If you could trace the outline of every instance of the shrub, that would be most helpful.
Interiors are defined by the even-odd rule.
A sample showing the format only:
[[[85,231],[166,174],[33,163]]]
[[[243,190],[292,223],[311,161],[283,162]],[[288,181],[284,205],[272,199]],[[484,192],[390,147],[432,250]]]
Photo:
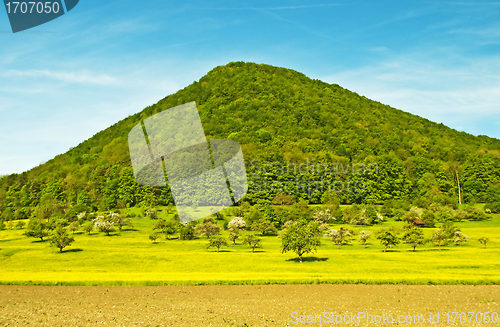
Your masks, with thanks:
[[[476,221],[479,220],[483,220],[487,219],[487,217],[485,213],[475,206],[471,205],[472,206],[467,206],[465,210],[467,214],[467,219]]]
[[[496,213],[496,214],[500,213],[500,202],[495,202],[491,203],[487,203],[484,207],[486,213],[486,210],[490,210],[490,213]]]

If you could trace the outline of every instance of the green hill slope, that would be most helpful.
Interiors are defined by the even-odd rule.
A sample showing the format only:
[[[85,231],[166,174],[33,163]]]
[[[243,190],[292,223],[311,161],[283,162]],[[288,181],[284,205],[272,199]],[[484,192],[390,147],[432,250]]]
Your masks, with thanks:
[[[343,203],[380,203],[393,199],[403,199],[425,205],[431,202],[448,203],[458,202],[458,184],[465,202],[489,202],[500,201],[500,140],[482,136],[473,136],[371,100],[338,86],[311,79],[293,70],[251,63],[236,62],[215,68],[198,81],[136,114],[126,118],[65,153],[25,173],[6,176],[0,179],[0,207],[3,219],[26,218],[47,204],[59,209],[71,207],[101,209],[142,205],[147,206],[173,204],[169,189],[145,187],[136,185],[130,165],[127,138],[130,129],[142,120],[163,110],[192,101],[196,101],[207,138],[229,138],[238,141],[242,146],[250,179],[250,189],[246,199],[252,203],[269,201],[276,193],[282,192],[283,181],[294,182],[287,192],[315,203],[319,203],[327,185],[345,188],[339,195]],[[293,172],[301,165],[308,168],[305,173]],[[346,186],[356,184],[356,191],[347,190]],[[284,163],[293,169],[288,171],[280,169]],[[375,171],[365,172],[363,167],[373,167]]]

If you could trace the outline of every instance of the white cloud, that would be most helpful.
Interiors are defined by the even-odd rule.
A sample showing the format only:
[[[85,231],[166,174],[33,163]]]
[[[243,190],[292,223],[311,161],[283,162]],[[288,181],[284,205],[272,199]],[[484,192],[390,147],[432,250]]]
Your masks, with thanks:
[[[274,10],[297,10],[316,8],[333,7],[344,6],[347,4],[337,3],[333,3],[329,4],[321,4],[303,5],[287,6],[265,7],[188,7],[188,9],[193,10],[220,10],[222,11],[227,10]]]
[[[53,79],[69,83],[94,84],[103,85],[117,84],[118,80],[117,79],[108,75],[104,74],[95,73],[87,71],[74,72],[62,71],[40,70],[32,70],[10,70],[3,74],[4,77],[18,77],[41,78],[46,78]]]

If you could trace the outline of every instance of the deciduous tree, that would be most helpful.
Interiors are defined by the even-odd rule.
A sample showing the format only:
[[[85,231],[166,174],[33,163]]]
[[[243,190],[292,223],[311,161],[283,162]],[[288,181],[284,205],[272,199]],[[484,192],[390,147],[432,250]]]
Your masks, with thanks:
[[[227,240],[224,238],[220,236],[214,236],[209,238],[209,244],[207,245],[207,249],[211,247],[215,247],[217,248],[217,252],[219,252],[220,247],[224,246],[228,246]]]
[[[39,238],[42,242],[44,241],[44,237],[48,236],[49,232],[47,225],[47,223],[42,219],[32,218],[29,223],[28,226],[27,230],[25,231],[24,235],[30,237]]]
[[[150,233],[149,238],[153,243],[157,243],[156,242],[161,236],[160,234],[154,231],[151,233]]]
[[[302,255],[315,251],[320,242],[321,233],[319,230],[319,226],[317,222],[312,221],[308,223],[304,220],[300,220],[288,226],[283,232],[281,236],[282,240],[281,252],[285,253],[289,251],[295,252],[298,256],[301,263],[302,263]]]
[[[277,229],[268,221],[263,219],[261,219],[258,221],[253,223],[251,227],[252,230],[261,233],[262,236],[265,236],[267,234],[275,234],[277,233]]]
[[[63,248],[64,248],[70,245],[74,242],[74,238],[68,235],[68,232],[60,225],[58,226],[57,226],[54,232],[54,235],[51,236],[50,241],[51,245],[55,246],[55,247],[59,248],[59,252],[62,253]]]
[[[416,250],[416,246],[425,244],[425,240],[423,231],[419,228],[418,227],[410,226],[411,227],[407,228],[402,238],[403,243],[412,245],[413,247],[413,252],[417,251]]]
[[[93,230],[94,230],[94,223],[89,221],[89,222],[84,223],[82,227],[83,227],[84,232],[88,233],[90,235]]]
[[[238,230],[242,229],[246,227],[246,223],[243,218],[244,217],[233,217],[231,221],[228,224],[228,228],[231,230]]]
[[[233,230],[235,231],[231,231],[229,235],[229,241],[230,239],[233,243],[233,245],[236,245],[236,240],[240,237],[239,232],[238,230]]]
[[[99,216],[93,220],[94,226],[94,228],[102,232],[106,233],[107,236],[109,236],[111,232],[115,232],[115,227],[114,223],[110,220],[110,217],[100,216]]]
[[[331,241],[335,244],[336,244],[338,249],[339,249],[342,244],[350,242],[354,232],[342,226],[338,229],[331,229],[328,235]]]
[[[212,217],[207,217],[203,219],[203,223],[196,226],[196,230],[197,234],[207,236],[207,238],[209,238],[214,235],[218,234],[221,228],[217,225]]]
[[[78,221],[75,221],[71,223],[68,228],[73,234],[79,229],[79,225]]]
[[[121,232],[124,226],[125,227],[133,227],[132,221],[130,219],[126,218],[121,214],[117,213],[110,213],[110,221],[114,223],[115,226],[118,226],[119,231]]]
[[[441,229],[437,229],[432,235],[431,240],[438,245],[439,249],[440,251],[441,249],[441,245],[445,243],[449,236],[445,231]]]
[[[363,244],[364,248],[366,248],[367,241],[371,238],[371,233],[369,231],[363,230],[362,230],[359,235],[358,238],[358,242],[362,244]]]
[[[460,231],[456,231],[454,235],[454,242],[456,243],[460,243],[460,246],[462,246],[462,243],[467,241],[467,240],[471,238],[469,237]]]
[[[485,249],[488,242],[489,242],[489,238],[483,237],[482,237],[478,239],[479,242],[484,245],[484,247]]]
[[[383,252],[386,252],[387,247],[399,244],[400,240],[397,236],[394,231],[387,229],[382,229],[378,234],[377,239],[379,239],[381,244],[385,246]]]
[[[252,234],[248,234],[244,236],[242,240],[243,242],[244,243],[248,245],[251,250],[252,248],[252,252],[254,252],[255,248],[257,248],[261,247],[261,239],[256,236]]]

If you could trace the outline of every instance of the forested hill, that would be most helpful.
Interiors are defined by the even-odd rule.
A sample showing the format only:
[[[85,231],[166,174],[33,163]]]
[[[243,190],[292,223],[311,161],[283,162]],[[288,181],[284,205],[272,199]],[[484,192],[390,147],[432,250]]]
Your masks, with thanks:
[[[163,110],[192,101],[197,103],[207,138],[229,138],[238,141],[242,146],[250,177],[255,176],[264,163],[290,162],[298,164],[306,162],[351,164],[375,163],[379,166],[376,174],[363,175],[350,173],[335,177],[319,172],[300,177],[304,180],[328,180],[353,178],[364,182],[365,187],[362,192],[340,195],[343,203],[359,202],[380,203],[390,199],[404,199],[426,203],[430,201],[447,202],[458,201],[456,176],[458,176],[464,201],[500,201],[500,140],[459,132],[444,126],[366,98],[337,85],[311,79],[296,71],[260,64],[236,62],[215,68],[198,81],[104,130],[67,152],[27,172],[3,177],[0,181],[0,208],[4,219],[27,218],[40,203],[55,203],[64,209],[76,206],[102,210],[125,206],[167,204],[172,201],[169,190],[141,187],[135,183],[130,165],[127,138],[130,129],[142,120]],[[250,191],[246,198],[250,202],[268,201],[272,196],[258,185],[257,178],[250,185]],[[307,192],[296,190],[289,192],[315,203],[321,201],[322,191]],[[291,180],[296,177],[293,173],[285,176],[277,172],[257,174],[271,181]]]

